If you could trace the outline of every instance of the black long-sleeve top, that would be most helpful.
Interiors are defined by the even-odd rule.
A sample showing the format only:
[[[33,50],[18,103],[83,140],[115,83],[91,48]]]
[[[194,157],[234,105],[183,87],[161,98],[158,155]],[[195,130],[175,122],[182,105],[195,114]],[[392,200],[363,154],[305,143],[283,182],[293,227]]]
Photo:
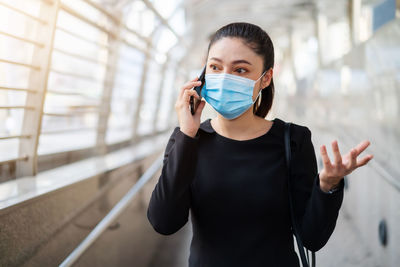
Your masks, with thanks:
[[[195,138],[184,134],[178,126],[173,130],[165,150],[162,170],[158,181],[152,193],[147,212],[148,219],[155,230],[164,235],[174,234],[187,223],[190,209],[193,232],[190,248],[189,267],[230,267],[241,266],[295,267],[299,266],[299,258],[295,251],[291,226],[285,160],[284,137],[284,121],[276,117],[270,129],[264,135],[248,140],[234,140],[218,134],[212,127],[209,119],[202,122]],[[312,251],[318,251],[326,244],[334,230],[344,194],[343,190],[344,182],[342,178],[339,191],[331,193],[323,192],[319,186],[319,176],[314,148],[311,139],[311,132],[308,127],[292,123],[291,138],[292,160],[292,181],[294,208],[304,246]]]

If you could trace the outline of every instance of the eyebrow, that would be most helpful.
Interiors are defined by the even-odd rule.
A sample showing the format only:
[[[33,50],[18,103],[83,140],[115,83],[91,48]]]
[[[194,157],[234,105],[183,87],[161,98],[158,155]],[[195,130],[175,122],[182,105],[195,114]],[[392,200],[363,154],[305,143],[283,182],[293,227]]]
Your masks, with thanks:
[[[241,60],[236,60],[231,63],[235,64],[244,63],[251,65],[252,65],[251,63],[243,59],[239,59]],[[212,59],[217,61],[222,62],[222,60],[218,58],[214,57],[212,57],[211,59],[210,57],[210,61]]]

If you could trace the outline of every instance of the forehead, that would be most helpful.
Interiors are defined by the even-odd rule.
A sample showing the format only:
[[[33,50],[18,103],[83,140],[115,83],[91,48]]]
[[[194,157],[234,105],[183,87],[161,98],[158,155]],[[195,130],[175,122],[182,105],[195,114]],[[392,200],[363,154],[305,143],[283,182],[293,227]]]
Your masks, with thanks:
[[[210,48],[208,58],[215,57],[221,59],[225,62],[230,62],[239,59],[244,59],[249,61],[253,63],[262,63],[262,58],[252,50],[249,46],[245,44],[243,40],[239,38],[223,37],[214,43]]]

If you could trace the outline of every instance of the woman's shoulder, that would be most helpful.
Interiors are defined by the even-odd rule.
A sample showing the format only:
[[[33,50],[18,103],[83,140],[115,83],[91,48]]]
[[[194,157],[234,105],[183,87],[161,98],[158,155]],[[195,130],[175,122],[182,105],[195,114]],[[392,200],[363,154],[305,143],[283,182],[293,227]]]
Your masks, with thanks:
[[[290,123],[290,127],[291,141],[295,142],[296,144],[300,143],[306,138],[311,138],[311,131],[308,126],[290,121],[288,121],[278,118],[276,118],[272,121],[277,122],[277,126],[280,128],[280,132],[283,136],[285,128],[285,123]]]
[[[300,124],[290,121],[284,120],[280,118],[277,117],[273,119],[274,122],[278,122],[279,126],[283,128],[286,123],[290,123],[291,125],[291,131],[301,132],[304,133],[311,130],[305,125],[301,124]]]

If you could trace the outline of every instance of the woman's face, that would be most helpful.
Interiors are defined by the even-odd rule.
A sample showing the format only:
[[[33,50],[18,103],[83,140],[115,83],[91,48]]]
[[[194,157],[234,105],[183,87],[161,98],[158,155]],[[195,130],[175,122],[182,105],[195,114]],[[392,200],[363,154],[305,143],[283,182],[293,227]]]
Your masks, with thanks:
[[[257,80],[262,75],[263,69],[263,58],[254,52],[253,50],[243,43],[241,38],[224,37],[213,44],[210,48],[207,61],[206,73],[227,73],[240,76],[254,80]],[[269,85],[272,75],[272,68],[270,68],[261,79],[258,80],[254,86],[253,93],[253,102],[258,94],[260,89],[267,87]]]

